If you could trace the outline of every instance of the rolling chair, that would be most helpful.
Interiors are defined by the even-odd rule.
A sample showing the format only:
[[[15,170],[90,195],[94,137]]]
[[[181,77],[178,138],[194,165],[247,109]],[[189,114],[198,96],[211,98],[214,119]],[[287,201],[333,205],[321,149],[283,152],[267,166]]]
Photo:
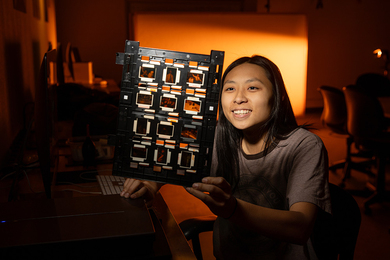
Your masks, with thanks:
[[[385,76],[381,74],[373,73],[366,73],[359,75],[356,81],[355,85],[363,89],[367,92],[368,92],[372,95],[378,97],[390,96],[390,79]]]
[[[319,214],[316,224],[313,230],[312,240],[315,251],[320,260],[353,260],[355,248],[361,222],[361,216],[360,209],[354,198],[346,191],[340,187],[330,183],[329,187],[330,191],[333,215],[325,214]],[[201,249],[199,242],[199,233],[213,230],[213,226],[216,216],[207,216],[188,219],[183,221],[179,224],[187,240],[192,240],[194,252],[198,260],[203,259]]]
[[[358,153],[351,153],[351,147],[354,141],[353,136],[348,133],[347,128],[347,109],[344,94],[342,90],[331,86],[322,86],[318,89],[323,98],[324,108],[321,117],[322,124],[334,133],[344,136],[346,140],[347,151],[345,159],[332,163],[328,169],[334,172],[338,169],[343,169],[343,178],[340,186],[344,187],[346,179],[350,178],[352,169],[365,173],[371,176],[372,172],[368,170],[372,163],[372,154],[359,151]],[[359,163],[352,161],[352,157],[368,158],[368,160]]]
[[[386,200],[389,200],[385,189],[386,161],[390,154],[389,148],[390,146],[390,132],[387,132],[388,123],[385,117],[380,103],[376,96],[368,94],[364,89],[352,85],[344,88],[343,90],[345,94],[347,107],[348,119],[347,127],[348,131],[354,138],[356,144],[364,149],[374,151],[377,164],[376,183],[375,187],[369,184],[368,185],[375,192],[364,202],[365,212],[370,213],[369,205]]]
[[[216,219],[216,215],[211,215],[209,216],[204,216],[196,217],[184,220],[179,225],[185,236],[188,241],[192,241],[193,250],[195,255],[198,260],[202,260],[203,259],[200,242],[199,235],[201,233],[211,231],[213,230],[213,226]]]

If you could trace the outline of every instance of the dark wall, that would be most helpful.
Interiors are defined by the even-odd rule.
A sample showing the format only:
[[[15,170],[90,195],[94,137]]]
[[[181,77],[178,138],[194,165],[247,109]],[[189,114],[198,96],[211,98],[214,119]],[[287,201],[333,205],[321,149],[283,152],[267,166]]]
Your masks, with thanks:
[[[94,74],[101,77],[113,79],[119,82],[121,78],[121,66],[115,64],[116,52],[124,52],[124,44],[128,34],[127,23],[126,0],[120,0],[111,1],[103,0],[67,0],[65,1],[56,1],[57,31],[57,40],[65,47],[69,41],[73,46],[78,48],[82,61],[92,61]]]

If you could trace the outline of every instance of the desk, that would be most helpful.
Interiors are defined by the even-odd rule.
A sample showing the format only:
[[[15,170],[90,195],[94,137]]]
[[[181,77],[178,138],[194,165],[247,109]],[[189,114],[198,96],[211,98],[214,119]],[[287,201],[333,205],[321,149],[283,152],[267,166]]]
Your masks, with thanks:
[[[93,84],[79,83],[82,84],[84,86],[93,90],[97,90],[111,95],[115,95],[119,96],[120,91],[120,87],[118,87],[117,83],[112,79],[102,79],[96,80],[95,78],[95,82]]]
[[[165,234],[173,260],[197,260],[191,249],[179,226],[163,198],[159,192],[151,209],[160,222]],[[98,192],[100,189],[97,183],[81,183],[76,186],[70,185],[52,185],[52,190],[53,198],[82,197],[92,197],[96,198],[100,197],[107,197],[102,195],[97,195],[87,194],[87,192]],[[29,177],[29,181],[31,185],[31,189],[38,193],[32,193],[26,179],[20,180],[18,190],[21,198],[28,202],[46,200],[43,196],[43,188],[40,173],[36,168],[36,170],[28,173]],[[2,190],[6,195],[6,187],[10,186],[11,179],[7,180],[3,180],[0,184]],[[105,169],[105,172],[101,172],[101,174],[112,174],[109,170],[110,166],[108,163],[103,165],[99,165],[99,168]],[[82,167],[75,167],[66,167],[66,170],[82,169]],[[76,189],[86,193],[79,193],[70,191],[70,189]],[[57,164],[56,168],[65,166]],[[121,248],[118,250],[125,250],[125,248]],[[19,235],[23,235],[22,231]],[[6,198],[1,200],[6,201]]]
[[[155,238],[151,237],[153,230],[146,218],[140,219],[137,215],[146,215],[146,208],[142,210],[136,210],[143,204],[143,200],[128,200],[115,195],[109,196],[94,196],[75,198],[61,198],[46,200],[19,201],[2,204],[1,219],[6,221],[0,228],[3,232],[0,238],[0,255],[5,254],[14,259],[24,256],[29,257],[38,256],[42,259],[64,259],[76,257],[82,259],[94,258],[103,256],[124,259],[155,259],[196,260],[196,259],[185,238],[161,196],[157,196],[157,200],[151,214],[153,220],[155,232]],[[123,258],[123,255],[132,256],[136,258]],[[141,231],[143,235],[132,235]],[[136,224],[133,226],[124,224],[126,223]],[[135,210],[137,213],[129,214]],[[8,249],[3,249],[4,245]]]
[[[197,260],[193,252],[174,217],[165,202],[163,196],[159,193],[156,194],[155,200],[151,209],[155,214],[159,220],[164,231],[169,245],[173,260]],[[66,167],[66,160],[65,156],[60,156],[57,165],[57,170],[70,171],[79,169],[83,168],[79,166]],[[77,189],[83,192],[96,192],[100,191],[99,186],[91,187],[91,183],[85,183],[78,185]],[[97,166],[98,172],[103,175],[111,175],[112,164],[101,164]],[[61,190],[72,188],[72,186],[66,185],[59,186],[53,186],[53,194],[57,194]],[[72,196],[91,196],[84,193],[78,193],[74,192]],[[69,150],[62,150],[61,154],[67,154]]]

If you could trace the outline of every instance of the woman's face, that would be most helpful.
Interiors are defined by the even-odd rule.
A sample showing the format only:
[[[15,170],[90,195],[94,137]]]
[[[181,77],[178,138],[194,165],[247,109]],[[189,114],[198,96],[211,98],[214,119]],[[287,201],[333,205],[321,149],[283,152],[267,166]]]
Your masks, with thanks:
[[[222,91],[221,102],[225,117],[237,128],[244,131],[247,130],[254,130],[260,127],[268,118],[271,111],[270,100],[273,95],[272,84],[267,77],[264,69],[256,64],[244,63],[234,68],[227,74]]]

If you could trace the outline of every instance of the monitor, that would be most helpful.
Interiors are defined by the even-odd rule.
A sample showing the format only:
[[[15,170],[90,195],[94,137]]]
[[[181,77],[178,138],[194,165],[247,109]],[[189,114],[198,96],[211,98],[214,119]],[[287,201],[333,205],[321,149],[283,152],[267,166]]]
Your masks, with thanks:
[[[38,158],[46,195],[49,198],[51,198],[51,193],[52,171],[51,173],[52,160],[54,155],[53,151],[55,143],[54,139],[55,135],[53,134],[55,117],[55,105],[54,90],[51,86],[55,85],[57,80],[56,73],[56,64],[57,52],[55,49],[47,51],[43,58],[39,72],[38,81],[35,88],[35,133],[36,137]]]

